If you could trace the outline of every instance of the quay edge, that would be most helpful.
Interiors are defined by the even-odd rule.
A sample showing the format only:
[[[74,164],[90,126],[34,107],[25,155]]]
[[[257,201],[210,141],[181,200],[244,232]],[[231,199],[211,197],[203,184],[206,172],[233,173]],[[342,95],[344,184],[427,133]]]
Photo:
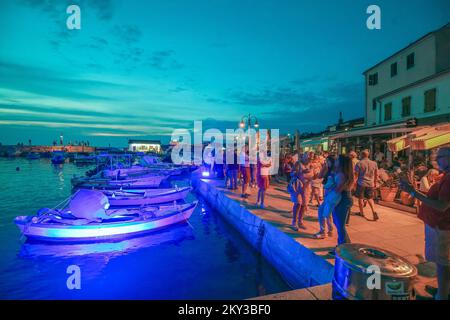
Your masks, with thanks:
[[[195,192],[199,195],[230,224],[280,273],[285,280],[293,289],[304,288],[332,283],[334,269],[333,265],[321,257],[317,255],[310,249],[302,245],[266,221],[258,217],[242,206],[236,201],[229,198],[220,190],[215,187],[218,183],[224,183],[220,180],[210,180],[202,179],[201,175],[193,171],[192,178],[192,186]]]

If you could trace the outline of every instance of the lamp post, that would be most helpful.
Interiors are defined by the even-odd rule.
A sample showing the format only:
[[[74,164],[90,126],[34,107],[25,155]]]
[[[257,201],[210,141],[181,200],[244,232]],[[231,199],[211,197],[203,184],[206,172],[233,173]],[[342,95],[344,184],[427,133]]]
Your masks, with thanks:
[[[247,114],[249,115],[245,115],[241,118],[241,122],[239,124],[240,128],[245,129],[246,124],[249,130],[252,126],[252,119],[253,121],[253,127],[257,129],[258,127],[259,129],[259,124],[258,120],[255,115]]]

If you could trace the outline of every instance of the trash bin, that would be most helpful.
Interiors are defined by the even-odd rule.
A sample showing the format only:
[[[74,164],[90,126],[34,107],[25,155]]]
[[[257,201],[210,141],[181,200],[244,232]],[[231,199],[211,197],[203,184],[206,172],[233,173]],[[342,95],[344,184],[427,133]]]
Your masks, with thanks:
[[[336,256],[333,283],[333,299],[338,300],[344,299],[353,300],[410,300],[415,299],[415,293],[413,285],[417,275],[417,271],[416,267],[403,258],[393,253],[386,250],[361,244],[344,244],[336,247]]]

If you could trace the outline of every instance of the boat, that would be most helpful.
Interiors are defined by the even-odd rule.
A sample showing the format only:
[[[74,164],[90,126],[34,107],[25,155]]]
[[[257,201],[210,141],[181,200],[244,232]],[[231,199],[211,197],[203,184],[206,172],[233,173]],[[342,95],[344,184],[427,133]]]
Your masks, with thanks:
[[[185,199],[191,190],[191,187],[185,187],[181,188],[161,189],[135,190],[129,189],[112,191],[106,190],[102,192],[108,197],[109,202],[112,207],[127,206],[138,206],[154,204],[159,204],[171,202]]]
[[[88,164],[95,164],[97,160],[96,156],[88,153],[76,153],[73,160],[74,163],[79,165]]]
[[[51,160],[52,164],[62,164],[64,163],[66,158],[65,156],[65,152],[63,151],[53,151]]]
[[[81,192],[77,192],[66,206],[60,209],[53,209],[43,208],[34,216],[17,216],[14,221],[21,232],[28,239],[49,242],[92,242],[131,237],[158,230],[180,223],[186,223],[197,206],[197,202],[182,204],[176,204],[164,206],[149,206],[133,209],[110,209],[107,197],[99,191],[82,190]]]
[[[71,180],[72,185],[74,188],[95,189],[104,189],[108,190],[123,189],[147,189],[156,188],[160,185],[163,180],[167,179],[168,176],[162,175],[147,175],[136,178],[115,179],[107,178],[101,178],[97,175],[91,177],[84,177],[74,176]]]
[[[28,154],[27,152],[26,158],[29,160],[35,160],[40,159],[40,154],[36,152],[29,152]]]

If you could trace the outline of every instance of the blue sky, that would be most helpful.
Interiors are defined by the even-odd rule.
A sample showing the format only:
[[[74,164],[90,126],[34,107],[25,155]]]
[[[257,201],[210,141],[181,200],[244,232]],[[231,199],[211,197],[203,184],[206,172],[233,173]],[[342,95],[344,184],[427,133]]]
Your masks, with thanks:
[[[251,113],[257,116],[263,128],[280,128],[282,133],[301,131],[320,131],[337,120],[340,110],[346,119],[363,116],[364,100],[363,71],[428,32],[450,22],[450,0],[376,0],[372,1],[354,0],[283,0],[275,1],[257,0],[170,0],[165,1],[121,0],[80,0],[60,1],[38,0],[0,0],[0,142],[4,144],[27,143],[29,138],[36,144],[49,144],[63,132],[66,141],[89,140],[92,145],[107,145],[124,146],[129,138],[168,138],[174,128],[193,128],[193,120],[203,120],[204,127],[235,128],[242,115]],[[371,4],[380,5],[382,12],[382,30],[372,32],[366,28],[366,8]],[[72,3],[81,7],[82,30],[66,29],[66,7]]]

